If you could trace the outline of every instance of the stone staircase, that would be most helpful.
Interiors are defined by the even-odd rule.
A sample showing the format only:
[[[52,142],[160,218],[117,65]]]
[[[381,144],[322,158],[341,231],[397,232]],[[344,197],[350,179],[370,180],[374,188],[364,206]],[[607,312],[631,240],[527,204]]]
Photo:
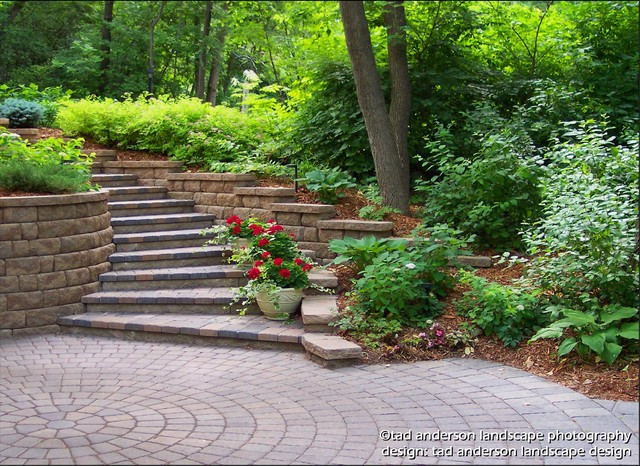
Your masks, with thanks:
[[[87,312],[59,318],[58,322],[65,330],[73,332],[107,333],[126,338],[149,339],[168,339],[209,344],[235,345],[306,350],[312,358],[328,366],[341,365],[357,361],[363,353],[358,346],[331,334],[332,328],[327,324],[335,319],[335,296],[308,296],[302,301],[301,316],[291,323],[274,322],[263,317],[255,305],[250,306],[246,315],[241,317],[233,303],[233,288],[246,284],[245,272],[240,266],[228,264],[225,259],[232,251],[228,245],[202,246],[206,238],[200,231],[214,223],[216,217],[211,214],[194,212],[194,200],[171,199],[165,186],[140,185],[137,175],[101,173],[106,165],[115,161],[115,151],[96,151],[93,180],[110,192],[109,208],[116,252],[110,256],[111,271],[99,275],[101,290],[82,297]],[[321,286],[336,289],[338,280],[330,271],[318,270],[310,274],[311,281]],[[314,251],[302,251],[312,257]]]

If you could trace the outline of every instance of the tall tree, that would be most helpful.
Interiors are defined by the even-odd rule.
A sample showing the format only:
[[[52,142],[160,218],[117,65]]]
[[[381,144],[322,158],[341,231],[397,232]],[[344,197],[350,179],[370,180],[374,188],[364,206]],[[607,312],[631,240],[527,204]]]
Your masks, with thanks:
[[[206,3],[205,15],[199,51],[199,55],[197,63],[196,78],[195,88],[196,96],[201,99],[204,99],[205,95],[205,79],[207,59],[208,39],[210,31],[213,1],[209,0]]]
[[[102,28],[101,33],[102,38],[101,49],[103,54],[103,58],[100,64],[101,79],[100,88],[101,93],[104,94],[107,85],[108,79],[107,73],[110,65],[111,39],[111,24],[113,20],[113,12],[114,0],[106,0],[104,3]]]
[[[216,34],[216,44],[207,86],[206,100],[214,106],[216,105],[217,97],[217,91],[222,64],[222,60],[226,36],[227,32],[226,15],[222,18],[222,22]],[[223,2],[223,9],[224,13],[227,13],[229,9],[229,2]]]
[[[156,16],[150,24],[149,57],[149,64],[148,75],[149,81],[148,88],[148,92],[151,93],[153,92],[153,85],[154,63],[154,33],[155,27],[161,18],[166,1],[161,1],[160,4],[159,10]]]
[[[406,134],[401,126],[405,120],[406,102],[394,103],[394,124],[387,111],[383,92],[374,57],[370,35],[362,1],[340,1],[340,10],[344,27],[347,46],[352,66],[358,101],[364,118],[383,204],[399,209],[402,213],[407,213],[409,208],[410,181],[409,172],[409,160],[406,149]],[[391,93],[398,98],[402,90],[409,91],[404,80],[402,68],[403,62],[401,55],[404,50],[404,64],[406,68],[406,45],[394,45],[390,51],[390,68],[393,54],[395,84],[396,90]],[[404,12],[387,11],[390,22],[397,30],[401,29]],[[400,152],[397,141],[405,133],[404,153]],[[397,34],[393,39],[402,39],[403,34]],[[398,9],[402,8],[401,2],[392,7]],[[396,135],[395,127],[400,131]]]

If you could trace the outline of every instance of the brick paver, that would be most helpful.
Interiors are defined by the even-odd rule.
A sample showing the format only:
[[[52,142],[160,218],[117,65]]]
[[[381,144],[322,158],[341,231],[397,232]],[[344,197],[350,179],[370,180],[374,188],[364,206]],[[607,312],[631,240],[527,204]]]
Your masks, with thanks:
[[[566,388],[506,366],[479,360],[457,359],[406,364],[359,366],[330,370],[317,365],[296,353],[115,340],[110,338],[63,335],[48,335],[0,340],[0,464],[90,464],[152,464],[156,463],[201,464],[325,464],[467,463],[516,464],[638,464],[638,404],[592,400]],[[541,435],[544,439],[480,438],[483,432],[514,436]],[[582,448],[586,455],[570,460],[556,455],[577,452]],[[612,439],[588,438],[610,433]],[[552,447],[527,454],[526,449]],[[625,456],[619,462],[606,455]],[[418,436],[432,436],[427,442]]]

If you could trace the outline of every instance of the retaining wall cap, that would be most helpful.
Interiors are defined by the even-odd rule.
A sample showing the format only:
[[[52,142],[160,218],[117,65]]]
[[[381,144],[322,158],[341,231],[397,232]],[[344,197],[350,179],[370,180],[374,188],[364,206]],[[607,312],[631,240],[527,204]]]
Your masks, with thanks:
[[[104,163],[104,167],[109,168],[167,168],[182,167],[184,162],[174,161],[156,161],[109,161]]]
[[[218,173],[207,173],[196,172],[192,173],[171,173],[167,175],[167,180],[172,180],[179,181],[177,180],[196,181],[254,181],[257,179],[255,175],[251,174]]]
[[[0,118],[0,125],[3,126],[8,126],[10,122],[8,118]]]
[[[97,202],[107,200],[109,194],[107,190],[102,190],[95,192],[67,194],[35,196],[13,197],[0,197],[0,208],[9,207],[44,206],[56,205],[79,204],[91,202]]]
[[[324,220],[318,221],[317,226],[319,229],[340,230],[371,231],[391,231],[393,227],[393,222],[383,221],[357,220]]]
[[[290,203],[272,203],[270,206],[270,210],[276,212],[310,213],[315,214],[328,213],[335,214],[335,206],[331,205],[319,204],[312,204]]]
[[[363,351],[358,345],[343,339],[338,336],[308,333],[302,335],[301,341],[304,348],[309,352],[325,360],[353,359],[362,357]]]
[[[295,196],[295,191],[293,188],[275,187],[236,187],[232,190],[234,194],[243,195],[262,196],[275,197],[284,197]]]

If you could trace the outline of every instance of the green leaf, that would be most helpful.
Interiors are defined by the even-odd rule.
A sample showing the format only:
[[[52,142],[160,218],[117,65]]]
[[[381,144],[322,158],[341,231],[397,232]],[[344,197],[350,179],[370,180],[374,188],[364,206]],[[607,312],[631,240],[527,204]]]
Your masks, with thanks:
[[[600,318],[604,324],[608,324],[614,321],[625,319],[633,316],[637,314],[639,310],[629,307],[621,307],[613,305],[609,305],[601,311]]]
[[[629,339],[633,339],[638,340],[639,338],[639,322],[633,322],[631,323],[625,323],[621,325],[617,335],[623,338]]]
[[[581,341],[590,348],[597,354],[601,354],[603,350],[605,342],[605,335],[602,333],[598,333],[591,335],[581,335]]]
[[[559,345],[558,350],[558,356],[563,356],[567,354],[573,350],[573,348],[579,343],[573,338],[567,338]]]
[[[582,326],[591,324],[595,324],[595,320],[592,316],[580,311],[573,310],[569,309],[565,309],[563,312],[565,316],[568,320],[572,322],[572,325],[577,326]]]
[[[559,328],[549,327],[541,329],[528,341],[532,342],[537,340],[541,338],[560,338],[563,333],[563,329]]]
[[[603,360],[609,364],[613,363],[620,353],[623,347],[615,343],[605,343],[603,351],[600,355]]]

